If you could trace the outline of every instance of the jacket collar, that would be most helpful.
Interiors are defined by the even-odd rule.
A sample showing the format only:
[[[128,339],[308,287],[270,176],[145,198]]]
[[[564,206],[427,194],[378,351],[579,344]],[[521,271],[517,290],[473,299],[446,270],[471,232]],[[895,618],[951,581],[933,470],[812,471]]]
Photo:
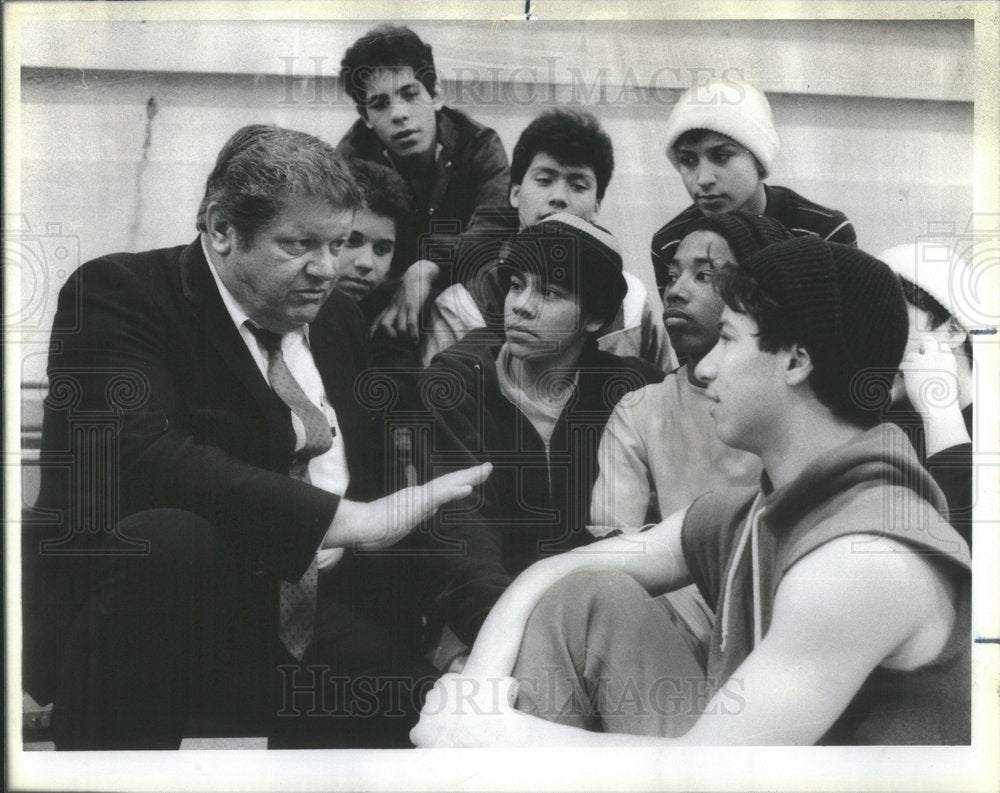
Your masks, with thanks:
[[[786,211],[784,198],[781,193],[772,189],[766,184],[764,184],[765,196],[765,206],[763,214],[769,217],[775,218],[784,217]]]

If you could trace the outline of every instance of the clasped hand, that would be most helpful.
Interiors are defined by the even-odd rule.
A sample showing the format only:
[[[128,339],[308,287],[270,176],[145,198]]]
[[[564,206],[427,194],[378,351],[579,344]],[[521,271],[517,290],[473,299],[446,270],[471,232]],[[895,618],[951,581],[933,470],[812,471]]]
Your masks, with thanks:
[[[392,338],[407,337],[414,343],[418,342],[420,335],[420,318],[422,309],[430,294],[434,279],[440,271],[438,265],[431,261],[422,259],[412,264],[403,275],[398,289],[394,294],[390,303],[375,320],[374,328],[380,328]]]
[[[531,745],[531,728],[536,719],[515,709],[518,681],[509,677],[486,679],[450,673],[440,678],[427,696],[417,725],[411,730],[410,739],[415,746],[422,748],[522,747]]]
[[[916,335],[908,341],[900,367],[907,395],[915,410],[923,416],[942,410],[958,410],[958,390],[957,365],[954,351],[933,333],[924,333]]]

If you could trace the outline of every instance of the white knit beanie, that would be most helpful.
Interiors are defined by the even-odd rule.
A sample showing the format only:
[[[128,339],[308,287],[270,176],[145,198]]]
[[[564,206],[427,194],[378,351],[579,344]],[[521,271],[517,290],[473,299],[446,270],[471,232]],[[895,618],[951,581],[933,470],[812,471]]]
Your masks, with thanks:
[[[756,157],[767,176],[780,147],[780,139],[774,126],[771,108],[765,95],[751,84],[739,80],[714,78],[705,83],[693,86],[680,97],[667,122],[666,139],[666,154],[671,163],[678,169],[678,162],[673,146],[681,135],[691,130],[702,129],[726,135],[748,149]]]
[[[971,273],[967,264],[946,242],[924,241],[900,245],[884,250],[877,258],[886,264],[899,276],[922,289],[939,303],[965,328],[976,325],[967,308],[968,298],[963,302],[962,297],[968,294]]]

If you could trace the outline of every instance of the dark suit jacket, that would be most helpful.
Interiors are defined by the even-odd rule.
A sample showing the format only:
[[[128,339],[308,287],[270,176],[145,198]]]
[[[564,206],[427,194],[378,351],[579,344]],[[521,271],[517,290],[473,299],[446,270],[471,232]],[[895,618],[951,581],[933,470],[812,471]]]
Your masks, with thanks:
[[[117,521],[137,512],[160,507],[182,508],[211,520],[232,550],[250,592],[257,592],[264,626],[275,624],[278,578],[294,581],[305,571],[337,509],[339,497],[287,476],[294,443],[289,409],[272,391],[251,356],[225,308],[203,254],[199,239],[190,245],[135,254],[115,254],[86,263],[72,275],[60,293],[48,366],[49,389],[43,423],[40,497],[24,531],[25,677],[27,688],[58,652],[59,641],[97,561],[88,552],[129,549],[129,541],[114,534]],[[354,301],[335,292],[309,329],[310,346],[343,435],[351,480],[348,496],[364,501],[376,496],[382,479],[380,449],[369,412],[353,396],[354,379],[368,364],[366,325]]]

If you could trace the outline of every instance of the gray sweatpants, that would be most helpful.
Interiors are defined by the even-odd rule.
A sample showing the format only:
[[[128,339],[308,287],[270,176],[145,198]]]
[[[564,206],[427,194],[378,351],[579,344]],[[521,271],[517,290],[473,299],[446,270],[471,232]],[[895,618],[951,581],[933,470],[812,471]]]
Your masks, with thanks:
[[[677,737],[693,726],[712,693],[705,677],[703,656],[689,626],[666,597],[652,598],[638,582],[622,572],[582,571],[558,581],[544,596],[530,617],[514,672],[520,684],[517,707],[523,711],[552,721],[596,731]]]

